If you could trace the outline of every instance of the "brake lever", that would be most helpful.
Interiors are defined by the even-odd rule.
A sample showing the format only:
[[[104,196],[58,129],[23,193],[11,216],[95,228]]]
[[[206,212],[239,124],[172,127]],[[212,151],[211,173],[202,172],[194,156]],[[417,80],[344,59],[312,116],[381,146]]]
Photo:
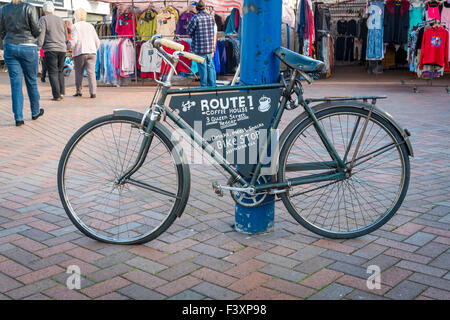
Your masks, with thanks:
[[[164,56],[166,55],[163,55],[158,49],[157,53],[164,61],[172,67],[176,75],[178,75],[178,74],[174,66],[169,59]],[[167,55],[168,55],[165,51],[163,52]],[[162,50],[164,50],[163,48]]]

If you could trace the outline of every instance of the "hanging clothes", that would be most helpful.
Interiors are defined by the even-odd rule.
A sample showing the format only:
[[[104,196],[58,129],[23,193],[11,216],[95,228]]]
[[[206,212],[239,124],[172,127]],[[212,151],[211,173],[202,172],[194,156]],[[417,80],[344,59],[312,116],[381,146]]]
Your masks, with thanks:
[[[450,30],[450,2],[445,2],[443,5],[440,17],[441,19],[441,24],[447,28],[447,30]]]
[[[440,67],[444,67],[444,71],[450,71],[449,66],[449,33],[446,29],[441,26],[437,26],[435,27],[431,27],[425,30],[423,35],[421,52],[419,68],[422,69],[424,65],[435,65]]]
[[[155,11],[151,10],[147,10],[143,12],[142,12],[139,17],[137,21],[137,31],[136,29],[137,34],[141,36],[143,40],[149,40],[155,33],[156,35],[157,23],[157,14]]]
[[[110,28],[111,26],[111,31],[112,35],[116,36],[117,35],[116,30],[116,26],[118,14],[117,13],[118,9],[117,6],[113,8],[111,16],[111,23]]]
[[[119,35],[125,37],[131,37],[136,34],[136,28],[135,17],[133,13],[127,11],[118,16],[115,30],[118,36]]]
[[[176,28],[176,34],[181,35],[186,35],[188,34],[187,29],[190,21],[195,14],[196,13],[194,13],[190,11],[186,11],[180,15]]]
[[[231,34],[236,33],[239,31],[240,21],[240,14],[238,9],[234,8],[233,8],[230,15],[227,17],[226,24],[225,33],[227,34]]]
[[[176,18],[173,12],[168,10],[169,9],[163,9],[157,16],[157,26],[156,33],[165,36],[170,36],[175,34],[177,21],[176,23]]]
[[[443,5],[441,13],[441,24],[444,26],[450,31],[450,2],[447,2],[443,4]],[[450,51],[449,52],[449,60],[450,58]],[[450,46],[449,45],[449,50],[450,50]]]
[[[224,22],[221,16],[217,14],[215,14],[214,17],[216,25],[217,25],[218,31],[223,31],[221,32],[225,31],[225,27]]]
[[[399,44],[406,44],[408,39],[409,21],[409,1],[405,0],[387,0],[385,5],[384,18],[384,42],[388,43]]]
[[[134,75],[136,63],[136,53],[134,45],[132,41],[128,39],[124,39],[120,44],[119,53],[119,57],[120,75],[123,77],[130,77]]]
[[[150,41],[147,41],[142,44],[140,48],[139,58],[140,72],[154,72],[159,73],[161,70],[162,60],[161,56],[157,54],[157,50],[153,46]]]
[[[368,34],[367,39],[366,56],[366,60],[382,60],[384,57],[383,26],[384,10],[384,1],[373,1],[368,4],[367,14],[368,14],[367,24]]]
[[[240,62],[239,44],[237,40],[230,37],[224,37],[226,38],[219,39],[217,43],[215,56],[215,60],[217,54],[219,60],[216,66],[216,73],[230,75],[234,75],[238,66]]]
[[[426,10],[427,20],[430,20],[435,19],[438,21],[440,21],[440,3],[436,1],[426,2]]]
[[[423,22],[424,8],[424,3],[420,0],[418,1],[411,1],[411,6],[409,14],[409,30],[410,30],[415,26],[417,26]]]
[[[136,28],[135,17],[133,13],[129,12],[125,12],[118,16],[115,30],[118,36],[119,35],[125,37],[131,37],[135,35],[136,33]]]

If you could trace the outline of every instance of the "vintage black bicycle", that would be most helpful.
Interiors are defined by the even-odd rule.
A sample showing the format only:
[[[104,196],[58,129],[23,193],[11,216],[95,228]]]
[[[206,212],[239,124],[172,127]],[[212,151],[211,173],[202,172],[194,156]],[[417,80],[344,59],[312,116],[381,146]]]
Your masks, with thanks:
[[[159,236],[183,213],[189,197],[191,180],[189,163],[179,135],[169,126],[167,118],[216,163],[229,176],[228,183],[213,183],[213,190],[221,197],[226,190],[235,202],[249,207],[262,205],[269,194],[274,194],[276,201],[281,200],[293,218],[310,231],[331,238],[352,238],[367,234],[385,224],[399,208],[407,192],[410,176],[409,156],[414,156],[408,133],[388,114],[375,105],[380,96],[349,97],[331,97],[319,99],[304,99],[301,80],[312,81],[307,73],[321,71],[323,63],[280,47],[274,53],[289,68],[289,76],[281,76],[278,84],[225,86],[212,88],[171,88],[176,67],[182,57],[202,63],[201,57],[183,51],[183,46],[155,35],[151,41],[170,70],[166,78],[159,78],[154,98],[144,114],[132,110],[122,109],[93,120],[81,127],[68,142],[62,154],[58,169],[58,189],[63,206],[70,219],[80,231],[91,238],[110,243],[127,244],[145,243]],[[255,108],[269,116],[268,133],[256,162],[247,173],[231,162],[223,154],[212,141],[199,134],[183,116],[183,112],[195,110],[200,118],[204,109],[224,107],[226,96],[245,92],[259,98]],[[302,106],[304,111],[289,124],[277,139],[271,133],[276,131],[284,112]],[[197,101],[208,94],[216,95],[218,102],[196,104],[189,101],[174,105],[180,95]],[[244,98],[234,98],[235,105],[227,104],[228,109],[248,107]],[[268,98],[274,90],[278,93],[274,106],[269,110]],[[270,156],[272,172],[269,176],[262,174]],[[218,117],[214,123],[226,126],[230,124]],[[177,50],[169,55],[162,46]],[[278,152],[268,152],[272,145],[277,145]],[[172,96],[170,104],[165,101]]]

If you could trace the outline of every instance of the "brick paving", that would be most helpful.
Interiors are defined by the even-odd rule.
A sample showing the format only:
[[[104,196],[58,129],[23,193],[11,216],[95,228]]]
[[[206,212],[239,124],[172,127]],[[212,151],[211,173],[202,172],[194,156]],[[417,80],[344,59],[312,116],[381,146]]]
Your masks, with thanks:
[[[234,221],[234,204],[229,197],[217,198],[210,186],[218,177],[213,167],[191,165],[192,178],[191,195],[184,215],[156,240],[140,246],[118,246],[96,242],[78,232],[66,216],[58,197],[56,182],[56,169],[61,152],[70,136],[85,122],[122,106],[143,112],[153,92],[153,87],[136,86],[116,88],[100,87],[96,100],[73,97],[73,78],[69,82],[64,102],[52,102],[48,83],[39,84],[45,115],[37,121],[31,121],[27,101],[24,110],[26,126],[15,128],[11,111],[8,76],[4,72],[0,76],[0,299],[243,299],[450,299],[450,190],[449,169],[450,97],[443,88],[433,87],[421,88],[421,94],[413,94],[411,87],[400,86],[401,73],[392,71],[377,77],[367,75],[356,69],[348,69],[330,79],[318,81],[311,87],[306,87],[306,95],[312,97],[375,94],[389,96],[388,100],[380,101],[379,105],[410,130],[415,157],[411,159],[411,183],[403,205],[392,219],[379,230],[358,239],[342,240],[325,239],[306,230],[295,222],[279,202],[276,207],[275,232],[254,236],[237,233],[230,227]],[[69,265],[79,265],[82,275],[81,290],[70,290],[65,286],[69,275],[66,270]],[[367,267],[374,264],[381,268],[381,289],[367,289]],[[285,115],[282,126],[299,113],[298,109]]]

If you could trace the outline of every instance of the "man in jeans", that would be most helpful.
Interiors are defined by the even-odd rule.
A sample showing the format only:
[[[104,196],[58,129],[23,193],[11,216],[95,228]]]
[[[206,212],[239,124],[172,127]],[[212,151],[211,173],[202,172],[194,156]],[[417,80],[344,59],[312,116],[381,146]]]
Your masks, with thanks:
[[[196,8],[198,12],[190,21],[187,30],[192,39],[191,51],[205,59],[205,64],[198,64],[200,80],[200,86],[202,87],[209,86],[207,87],[216,86],[216,73],[213,58],[213,54],[215,51],[215,22],[214,17],[205,11],[205,3],[201,0],[196,3]]]
[[[63,69],[64,71],[64,64],[67,48],[67,44],[68,38],[66,26],[63,20],[54,14],[54,4],[50,1],[46,1],[43,6],[43,10],[45,14],[39,21],[41,33],[38,39],[38,46],[44,50],[44,63],[46,65],[52,90],[53,100],[56,101],[60,101],[63,97],[65,93],[65,87]]]
[[[4,56],[8,71],[11,87],[12,105],[16,126],[20,126],[24,124],[23,117],[23,103],[24,99],[22,89],[22,79],[24,76],[30,103],[32,120],[35,120],[44,114],[44,109],[40,108],[39,101],[40,97],[37,85],[38,59],[38,51],[36,43],[36,39],[40,33],[38,22],[38,15],[35,7],[20,0],[13,0],[2,8],[0,15],[0,35],[4,42]]]

